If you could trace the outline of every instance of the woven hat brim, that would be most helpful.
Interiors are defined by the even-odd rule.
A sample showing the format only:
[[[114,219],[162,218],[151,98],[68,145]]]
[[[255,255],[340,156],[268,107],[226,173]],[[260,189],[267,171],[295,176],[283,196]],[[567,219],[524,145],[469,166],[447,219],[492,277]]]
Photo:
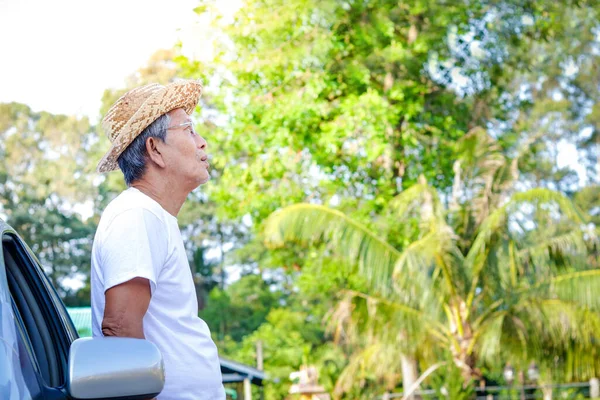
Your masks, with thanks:
[[[123,152],[143,130],[162,115],[167,113],[175,109],[182,108],[189,116],[193,113],[200,99],[202,92],[202,85],[196,81],[183,81],[169,84],[149,97],[129,120],[119,131],[111,147],[98,164],[97,168],[97,172],[102,173],[113,171],[119,168],[117,160]]]

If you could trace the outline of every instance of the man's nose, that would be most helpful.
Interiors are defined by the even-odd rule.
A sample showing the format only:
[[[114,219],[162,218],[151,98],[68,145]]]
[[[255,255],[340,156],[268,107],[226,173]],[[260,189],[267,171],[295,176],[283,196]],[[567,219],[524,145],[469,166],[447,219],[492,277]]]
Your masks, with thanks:
[[[206,141],[202,136],[198,135],[197,136],[197,147],[202,150],[206,150],[207,146],[207,142]]]

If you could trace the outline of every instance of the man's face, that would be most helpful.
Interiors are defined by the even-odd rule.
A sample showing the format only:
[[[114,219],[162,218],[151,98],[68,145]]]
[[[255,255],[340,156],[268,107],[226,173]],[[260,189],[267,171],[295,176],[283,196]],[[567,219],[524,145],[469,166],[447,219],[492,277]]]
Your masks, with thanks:
[[[163,155],[169,175],[174,179],[181,180],[181,183],[188,184],[192,190],[199,185],[207,182],[210,177],[206,151],[207,149],[207,142],[194,131],[191,119],[183,109],[177,109],[169,112],[170,120],[169,128],[167,132]]]

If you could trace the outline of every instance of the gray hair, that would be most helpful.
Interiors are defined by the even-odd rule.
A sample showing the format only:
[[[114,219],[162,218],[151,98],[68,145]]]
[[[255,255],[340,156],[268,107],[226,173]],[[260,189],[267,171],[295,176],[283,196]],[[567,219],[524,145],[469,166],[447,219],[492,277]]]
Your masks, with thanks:
[[[127,186],[131,186],[132,183],[142,178],[146,170],[146,164],[148,157],[148,153],[146,147],[146,140],[151,137],[156,138],[164,142],[166,138],[167,130],[170,122],[170,118],[166,113],[153,122],[138,135],[119,157],[117,161],[120,168],[124,175]]]

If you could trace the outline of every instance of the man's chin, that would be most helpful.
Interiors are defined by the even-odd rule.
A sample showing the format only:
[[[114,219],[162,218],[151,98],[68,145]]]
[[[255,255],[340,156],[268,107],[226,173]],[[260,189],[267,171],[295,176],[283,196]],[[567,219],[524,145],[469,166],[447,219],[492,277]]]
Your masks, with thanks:
[[[198,180],[198,185],[202,185],[206,183],[210,180],[210,174],[207,172],[205,176],[200,177]]]

